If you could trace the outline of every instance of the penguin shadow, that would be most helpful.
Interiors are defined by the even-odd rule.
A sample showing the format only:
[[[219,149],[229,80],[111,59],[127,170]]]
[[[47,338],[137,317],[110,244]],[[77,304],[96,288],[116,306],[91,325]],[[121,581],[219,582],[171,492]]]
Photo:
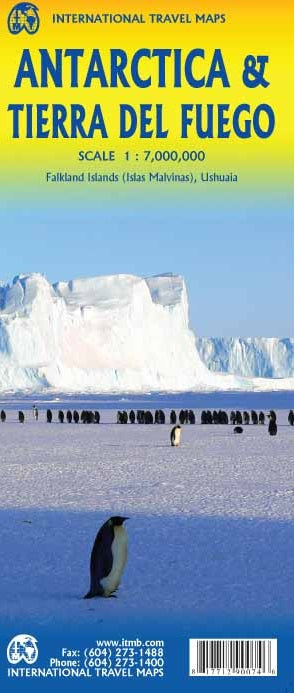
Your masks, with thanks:
[[[246,612],[250,610],[268,613],[271,604],[280,613],[290,611],[292,598],[291,589],[293,530],[291,521],[273,520],[256,518],[205,516],[185,516],[185,512],[178,514],[165,514],[164,507],[160,515],[147,515],[130,511],[127,502],[123,512],[130,514],[130,522],[127,526],[129,548],[126,566],[116,599],[94,597],[90,602],[83,598],[89,587],[89,560],[96,533],[104,521],[113,514],[114,508],[98,512],[30,509],[29,518],[27,510],[1,510],[0,518],[3,535],[1,551],[2,557],[1,615],[13,622],[21,613],[24,618],[33,614],[36,624],[39,619],[50,621],[58,619],[69,622],[107,621],[109,614],[114,621],[123,615],[132,616],[141,613],[153,612],[155,601],[168,611],[186,612],[188,604],[198,613],[201,605],[204,613],[218,607],[220,592],[223,596],[223,607],[231,614],[234,604]],[[282,560],[285,566],[284,576],[281,570]],[[31,527],[24,523],[28,519],[32,521]],[[16,583],[18,587],[17,600],[15,593]]]

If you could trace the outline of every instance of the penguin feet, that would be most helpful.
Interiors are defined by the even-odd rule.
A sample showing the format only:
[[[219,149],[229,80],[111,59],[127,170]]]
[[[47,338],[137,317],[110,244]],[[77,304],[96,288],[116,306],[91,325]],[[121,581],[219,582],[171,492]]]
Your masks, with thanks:
[[[90,591],[85,595],[84,595],[83,599],[89,599],[97,597],[105,597],[104,593],[97,593],[99,592],[94,593]],[[106,598],[117,598],[117,595],[115,594],[111,594]]]
[[[90,599],[96,597],[101,597],[105,596],[104,594],[104,590],[99,585],[99,587],[94,589],[90,589],[88,593],[82,598],[86,599]]]

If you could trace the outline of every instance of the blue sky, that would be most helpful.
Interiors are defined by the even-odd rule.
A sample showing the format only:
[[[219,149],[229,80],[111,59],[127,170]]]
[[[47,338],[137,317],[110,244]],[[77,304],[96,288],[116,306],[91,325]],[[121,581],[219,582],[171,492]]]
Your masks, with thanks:
[[[198,335],[231,336],[289,336],[293,333],[292,316],[293,275],[292,226],[290,203],[282,192],[269,199],[269,195],[243,203],[232,198],[231,192],[215,195],[215,205],[199,199],[193,204],[191,198],[172,196],[171,191],[153,200],[138,197],[134,194],[121,202],[111,197],[104,200],[98,198],[95,204],[81,204],[81,194],[77,193],[77,200],[70,205],[59,203],[41,205],[32,199],[19,204],[8,198],[0,211],[1,236],[0,245],[0,280],[11,281],[16,274],[37,271],[44,273],[52,282],[77,277],[119,273],[129,273],[145,276],[171,271],[185,276],[189,294],[191,325]]]

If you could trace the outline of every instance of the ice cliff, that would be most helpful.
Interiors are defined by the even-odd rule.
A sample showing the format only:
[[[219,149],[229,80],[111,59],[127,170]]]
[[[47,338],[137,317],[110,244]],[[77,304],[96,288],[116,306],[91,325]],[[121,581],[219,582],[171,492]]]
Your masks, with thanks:
[[[212,372],[202,360],[196,347],[195,336],[189,328],[187,291],[182,277],[167,274],[145,279],[129,275],[121,275],[72,280],[51,285],[41,274],[18,275],[9,286],[0,281],[0,391],[38,390],[52,388],[59,391],[140,392],[152,390],[235,389],[272,389],[290,387],[286,380],[253,380]]]
[[[293,373],[294,357],[294,344],[292,339],[288,338],[265,338],[261,337],[235,338],[199,337],[196,341],[197,348],[203,361],[211,371],[215,371],[228,372],[237,375],[247,377],[280,378],[291,377]]]

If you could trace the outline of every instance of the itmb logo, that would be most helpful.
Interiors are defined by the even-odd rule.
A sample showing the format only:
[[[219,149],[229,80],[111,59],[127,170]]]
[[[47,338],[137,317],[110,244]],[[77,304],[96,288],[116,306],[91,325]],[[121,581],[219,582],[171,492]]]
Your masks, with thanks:
[[[7,649],[7,658],[10,664],[17,664],[23,660],[28,664],[34,664],[38,657],[38,653],[37,642],[36,638],[30,635],[24,634],[19,634],[12,639],[9,643]]]
[[[20,33],[24,30],[30,34],[35,34],[38,30],[40,25],[40,21],[38,13],[38,8],[34,4],[26,2],[21,2],[14,6],[10,12],[8,19],[8,28],[11,34],[16,35]]]

